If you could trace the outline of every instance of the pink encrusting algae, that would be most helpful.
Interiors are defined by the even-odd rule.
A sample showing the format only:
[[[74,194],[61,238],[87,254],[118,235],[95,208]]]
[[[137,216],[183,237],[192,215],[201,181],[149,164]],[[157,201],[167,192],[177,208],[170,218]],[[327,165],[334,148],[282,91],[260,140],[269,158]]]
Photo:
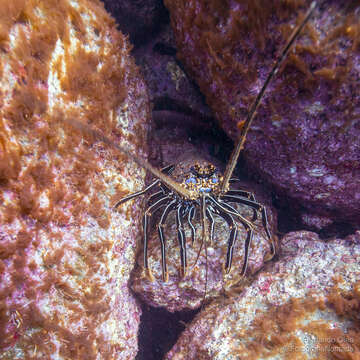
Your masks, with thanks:
[[[240,293],[233,292],[232,297],[228,299],[220,297],[201,312],[197,316],[181,335],[174,347],[170,350],[165,358],[169,360],[235,360],[242,359],[251,360],[274,359],[294,360],[299,359],[317,359],[321,360],[334,359],[358,359],[360,354],[360,319],[359,315],[360,305],[360,231],[343,239],[337,239],[326,242],[320,240],[317,234],[305,231],[287,233],[281,241],[282,254],[279,261],[271,263],[257,275],[253,282]]]
[[[279,196],[285,194],[301,206],[293,206],[291,210],[296,216],[301,215],[303,223],[319,230],[334,222],[351,222],[356,228],[360,221],[360,176],[358,139],[360,135],[359,117],[360,97],[358,89],[360,85],[360,24],[359,20],[360,4],[356,1],[317,0],[318,6],[296,43],[268,88],[247,137],[243,155],[250,169],[273,187]],[[178,50],[177,55],[191,78],[196,81],[219,122],[228,135],[236,142],[250,107],[287,40],[308,9],[313,0],[258,0],[230,0],[226,1],[208,0],[164,0],[169,10]]]

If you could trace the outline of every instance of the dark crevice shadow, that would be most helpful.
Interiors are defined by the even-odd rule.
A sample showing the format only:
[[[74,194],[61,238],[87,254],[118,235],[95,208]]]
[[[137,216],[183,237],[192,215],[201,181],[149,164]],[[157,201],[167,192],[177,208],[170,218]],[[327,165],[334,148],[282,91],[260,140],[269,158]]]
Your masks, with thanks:
[[[188,323],[190,323],[199,310],[186,311],[171,313],[165,309],[152,307],[145,304],[141,304],[142,312],[140,325],[138,335],[138,343],[139,349],[135,360],[159,360],[163,359],[165,355],[173,346]]]

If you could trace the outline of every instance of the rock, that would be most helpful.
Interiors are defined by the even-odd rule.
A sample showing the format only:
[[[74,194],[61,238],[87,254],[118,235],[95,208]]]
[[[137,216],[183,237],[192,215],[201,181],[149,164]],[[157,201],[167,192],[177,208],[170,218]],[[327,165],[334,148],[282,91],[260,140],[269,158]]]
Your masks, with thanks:
[[[225,220],[218,216],[214,216],[215,224],[213,244],[209,244],[205,253],[205,243],[202,245],[202,229],[199,210],[193,222],[196,229],[196,234],[194,244],[192,244],[191,230],[186,221],[184,222],[186,242],[188,269],[187,275],[183,277],[181,273],[181,263],[179,246],[176,227],[175,212],[169,214],[164,231],[166,246],[166,262],[168,267],[169,277],[166,282],[162,280],[161,249],[157,226],[163,209],[153,215],[153,230],[149,239],[148,256],[150,269],[154,277],[154,281],[145,276],[143,269],[143,251],[139,252],[138,261],[139,266],[133,277],[132,288],[148,305],[165,308],[171,312],[198,308],[204,300],[205,292],[208,299],[218,296],[222,292],[231,285],[243,280],[240,275],[244,261],[244,244],[247,237],[247,232],[241,224],[237,224],[238,230],[237,241],[235,246],[231,274],[225,274],[224,269],[230,232],[229,227]],[[250,247],[247,275],[257,272],[263,265],[270,253],[270,243],[259,216],[255,226],[254,237]],[[179,162],[171,176],[178,182],[183,181],[184,176],[195,163],[204,164],[208,162],[200,159],[199,152],[191,156],[188,152],[186,161],[180,152],[177,158]],[[245,205],[238,205],[239,213],[251,221],[254,213],[251,208]],[[274,229],[276,222],[276,216],[271,207],[267,206],[270,229]],[[247,182],[242,182],[242,189],[253,190]],[[264,204],[263,197],[256,193],[257,200]],[[234,184],[231,188],[238,188]],[[212,163],[216,163],[213,159]]]
[[[194,123],[202,122],[206,121],[211,124],[211,112],[209,108],[206,104],[202,95],[194,84],[181,67],[176,58],[176,48],[172,30],[168,23],[159,33],[154,35],[148,42],[134,51],[134,55],[138,64],[141,68],[146,82],[148,86],[150,99],[154,105],[154,110],[173,110],[168,113],[157,113],[154,118],[155,122],[159,121],[159,117],[164,121],[172,121],[173,117],[179,112],[187,114],[196,114],[200,119],[193,118]]]
[[[289,197],[299,216],[305,215],[308,220],[312,215],[322,218],[324,226],[333,221],[360,224],[360,153],[358,143],[360,132],[358,117],[360,98],[357,90],[360,84],[359,71],[360,50],[358,41],[360,4],[345,1],[335,2],[328,0],[319,5],[306,28],[269,87],[250,130],[244,152],[248,167],[273,186],[277,193]],[[275,1],[249,2],[236,1],[222,2],[196,0],[186,3],[176,0],[166,0],[165,4],[169,10],[177,44],[178,57],[185,67],[188,74],[197,82],[209,105],[224,129],[234,141],[238,138],[242,122],[246,117],[248,110],[295,25],[309,6],[310,1],[289,1],[283,4]]]
[[[105,7],[117,21],[119,28],[124,34],[129,35],[130,39],[133,44],[138,46],[142,44],[147,40],[149,36],[158,31],[164,24],[168,23],[168,13],[161,0],[103,0]]]
[[[315,233],[303,231],[287,234],[281,241],[282,256],[279,262],[269,264],[265,270],[258,274],[253,283],[241,293],[236,296],[236,290],[228,300],[220,298],[202,311],[183,333],[177,343],[167,355],[166,359],[178,360],[199,359],[261,359],[281,359],[300,358],[304,359],[355,358],[360,355],[360,320],[359,316],[360,304],[360,232],[346,238],[325,242],[321,241]]]
[[[0,359],[50,358],[63,359],[129,359],[135,357],[137,350],[137,332],[141,310],[129,290],[127,284],[135,257],[135,247],[141,220],[139,207],[131,203],[125,204],[119,212],[111,210],[114,202],[126,193],[135,191],[143,186],[144,171],[123,156],[113,153],[109,148],[68,126],[63,120],[78,119],[102,130],[104,134],[144,157],[149,106],[145,85],[129,52],[129,45],[124,36],[116,30],[114,22],[98,1],[61,1],[40,2],[36,1],[16,2],[1,1],[0,72],[1,95],[0,140]]]

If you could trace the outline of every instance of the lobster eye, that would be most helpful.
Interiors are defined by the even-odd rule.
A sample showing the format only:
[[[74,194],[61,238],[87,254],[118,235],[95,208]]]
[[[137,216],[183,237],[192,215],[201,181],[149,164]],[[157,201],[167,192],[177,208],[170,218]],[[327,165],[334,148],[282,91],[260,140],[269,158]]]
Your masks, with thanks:
[[[196,184],[196,179],[193,177],[189,177],[191,178],[186,179],[185,182],[187,184]]]

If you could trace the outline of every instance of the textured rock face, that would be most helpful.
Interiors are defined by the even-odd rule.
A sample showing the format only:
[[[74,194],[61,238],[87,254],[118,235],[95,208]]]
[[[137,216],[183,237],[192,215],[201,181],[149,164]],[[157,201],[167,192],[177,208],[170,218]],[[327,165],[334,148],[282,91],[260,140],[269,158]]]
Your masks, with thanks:
[[[176,48],[172,30],[170,24],[167,24],[153,39],[143,46],[135,50],[134,53],[137,63],[141,68],[146,82],[148,86],[150,99],[154,104],[154,110],[161,110],[166,109],[180,112],[198,114],[202,116],[202,121],[211,117],[211,111],[204,101],[203,97],[195,86],[192,80],[188,78],[184,71],[180,66],[176,58]],[[170,122],[172,118],[164,112],[160,113],[153,113],[155,124],[160,120]],[[193,118],[194,127],[201,120]],[[176,113],[171,115],[175,117]],[[188,118],[187,122],[191,121]]]
[[[140,218],[139,210],[129,203],[118,212],[111,211],[112,204],[125,193],[135,191],[143,185],[144,172],[123,157],[113,153],[99,142],[95,142],[63,123],[63,118],[76,118],[100,129],[114,140],[144,156],[146,121],[149,115],[148,100],[143,82],[129,54],[129,46],[126,40],[116,29],[113,21],[98,1],[10,1],[0,1],[0,75],[1,91],[0,124],[0,359],[110,359],[134,359],[137,349],[137,333],[140,311],[127,286],[130,271],[133,265]]]
[[[275,187],[277,191],[297,200],[304,212],[303,222],[316,228],[329,225],[333,220],[360,223],[360,154],[358,138],[360,134],[359,117],[360,99],[358,89],[360,84],[359,7],[359,3],[344,1],[324,1],[315,12],[304,32],[269,88],[248,136],[244,154],[250,167]],[[220,2],[216,1],[194,0],[185,3],[177,0],[166,0],[165,4],[169,9],[179,51],[178,55],[189,73],[197,82],[208,103],[226,132],[235,140],[239,133],[239,126],[246,116],[248,110],[296,23],[298,16],[308,8],[310,1],[265,1],[257,2],[234,0]]]
[[[170,360],[187,359],[293,359],[356,359],[360,354],[360,320],[359,316],[360,302],[360,232],[343,240],[337,239],[326,243],[319,240],[316,234],[308,232],[294,232],[285,236],[282,241],[283,258],[278,263],[270,264],[267,270],[260,273],[255,280],[243,293],[228,300],[220,300],[212,304],[202,312],[184,332],[172,350],[165,357]]]
[[[172,312],[189,309],[195,309],[199,307],[204,299],[205,287],[208,298],[216,297],[225,289],[234,284],[240,282],[244,283],[247,279],[242,279],[240,275],[244,261],[244,247],[247,231],[241,224],[237,222],[238,232],[233,258],[231,274],[225,274],[224,270],[230,232],[229,226],[225,220],[215,214],[214,239],[213,244],[207,244],[207,249],[205,253],[205,243],[202,243],[202,229],[199,208],[193,222],[196,229],[196,234],[194,244],[192,242],[191,230],[186,217],[184,221],[188,270],[186,276],[182,278],[180,252],[175,215],[175,210],[168,217],[164,231],[166,247],[166,259],[169,275],[167,283],[162,280],[161,253],[160,241],[156,225],[158,225],[163,208],[153,214],[153,230],[149,239],[148,259],[150,268],[156,280],[152,281],[142,273],[143,253],[139,254],[138,262],[140,266],[134,276],[132,288],[147,304],[157,307],[161,306]],[[264,262],[270,256],[270,243],[263,226],[259,214],[249,252],[249,260],[247,275],[255,273],[263,266]],[[177,182],[182,182],[190,167],[197,163],[201,163],[200,159],[194,155],[179,163],[178,163],[172,175]],[[249,206],[239,205],[238,210],[242,216],[251,221],[253,216],[253,211]],[[276,222],[276,216],[270,207],[268,207],[268,217],[270,229],[274,229]],[[232,188],[239,188],[233,184]],[[251,191],[248,186],[244,188]]]

